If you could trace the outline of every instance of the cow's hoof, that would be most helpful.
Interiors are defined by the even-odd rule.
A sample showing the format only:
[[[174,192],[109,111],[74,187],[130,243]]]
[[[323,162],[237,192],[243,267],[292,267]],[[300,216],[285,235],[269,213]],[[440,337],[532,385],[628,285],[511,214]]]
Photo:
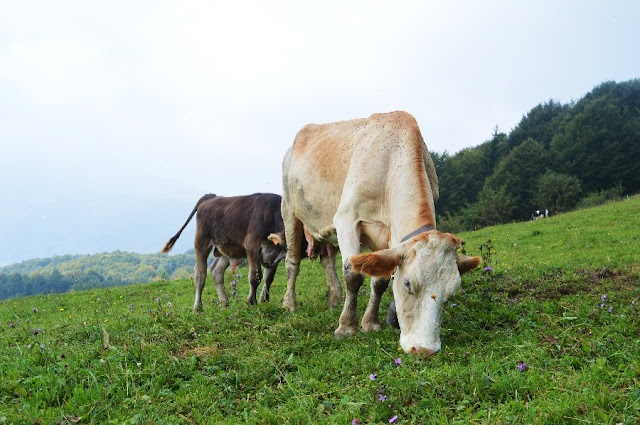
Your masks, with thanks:
[[[358,330],[352,327],[339,327],[334,333],[334,337],[337,341],[338,340],[356,335],[357,331]]]
[[[329,296],[327,299],[327,308],[330,310],[341,306],[342,302],[342,297],[333,297]]]
[[[362,328],[364,332],[378,331],[382,330],[382,326],[380,322],[375,322],[363,321],[362,324]]]
[[[287,310],[288,312],[292,313],[296,310],[296,306],[295,304],[283,303],[282,305],[283,309]]]
[[[203,312],[203,308],[202,304],[197,304],[196,306],[195,304],[192,310],[194,314],[201,313]]]

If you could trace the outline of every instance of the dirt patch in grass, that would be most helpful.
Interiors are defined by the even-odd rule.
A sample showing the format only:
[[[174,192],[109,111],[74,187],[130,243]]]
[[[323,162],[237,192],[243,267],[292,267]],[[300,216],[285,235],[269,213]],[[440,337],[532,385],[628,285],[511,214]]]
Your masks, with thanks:
[[[582,294],[590,294],[604,291],[631,292],[639,285],[639,279],[628,273],[608,268],[591,269],[581,269],[571,272],[560,269],[543,273],[539,279],[529,280],[524,280],[508,277],[501,277],[496,280],[497,290],[506,292],[509,300],[520,300],[525,297],[529,297],[539,300],[557,300],[567,296]]]
[[[213,357],[217,355],[219,351],[219,347],[216,343],[216,345],[210,346],[183,347],[178,350],[177,357],[184,359],[187,359],[193,356],[200,357]]]

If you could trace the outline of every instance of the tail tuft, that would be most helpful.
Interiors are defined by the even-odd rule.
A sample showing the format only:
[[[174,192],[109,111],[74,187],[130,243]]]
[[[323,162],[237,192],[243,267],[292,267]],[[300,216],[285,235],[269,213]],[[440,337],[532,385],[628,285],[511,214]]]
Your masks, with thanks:
[[[164,253],[168,253],[173,247],[175,243],[178,238],[174,236],[174,237],[169,240],[164,246],[161,252]]]

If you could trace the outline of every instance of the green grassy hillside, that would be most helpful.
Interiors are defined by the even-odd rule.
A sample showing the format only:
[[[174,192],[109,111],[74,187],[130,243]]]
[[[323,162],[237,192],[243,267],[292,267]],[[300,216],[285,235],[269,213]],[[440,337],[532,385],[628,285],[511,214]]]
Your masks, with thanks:
[[[247,308],[247,270],[240,270],[238,297],[227,310],[208,302],[204,314],[192,314],[193,286],[188,279],[0,301],[0,423],[156,423],[421,423],[639,423],[640,415],[640,197],[543,220],[489,228],[463,235],[467,254],[479,254],[479,245],[494,246],[488,264],[493,271],[478,270],[463,277],[463,291],[451,300],[444,316],[441,353],[430,359],[413,358],[398,349],[399,332],[389,328],[339,341],[332,339],[340,312],[325,310],[325,285],[320,263],[304,261],[298,282],[299,311],[289,315],[279,307],[285,290],[284,267],[279,268],[270,303]],[[211,283],[204,291],[209,302],[216,296]],[[383,298],[381,317],[391,299],[391,290]],[[368,296],[362,293],[359,306],[362,315]]]

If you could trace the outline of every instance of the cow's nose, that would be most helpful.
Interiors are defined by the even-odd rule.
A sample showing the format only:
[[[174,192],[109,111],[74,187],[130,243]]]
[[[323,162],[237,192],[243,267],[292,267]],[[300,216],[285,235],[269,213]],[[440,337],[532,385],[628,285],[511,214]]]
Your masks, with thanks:
[[[431,349],[424,347],[412,347],[409,351],[409,353],[414,355],[421,356],[430,357],[435,355],[439,350],[435,349]]]

